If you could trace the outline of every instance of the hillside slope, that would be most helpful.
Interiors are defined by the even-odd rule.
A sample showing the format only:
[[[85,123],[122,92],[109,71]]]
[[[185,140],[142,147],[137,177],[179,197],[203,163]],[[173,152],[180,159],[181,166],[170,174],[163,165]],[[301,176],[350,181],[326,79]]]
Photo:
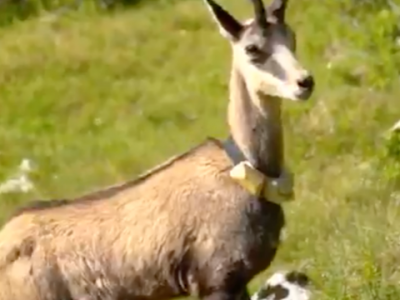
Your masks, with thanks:
[[[69,197],[130,178],[159,162],[200,142],[207,136],[224,137],[227,132],[225,121],[230,54],[229,46],[220,36],[201,1],[151,1],[142,5],[106,13],[89,6],[57,18],[34,16],[23,21],[11,23],[0,28],[0,145],[0,181],[6,180],[23,158],[31,159],[35,169],[31,177],[35,188],[30,193],[0,194],[0,206],[4,217],[18,204],[36,198]],[[296,202],[286,206],[288,222],[287,239],[269,272],[283,268],[301,268],[314,277],[320,300],[334,299],[385,300],[400,298],[400,258],[399,157],[396,143],[387,144],[384,133],[400,118],[399,85],[400,55],[400,30],[397,26],[400,9],[400,1],[323,1],[291,0],[289,21],[298,34],[298,56],[315,75],[317,90],[309,103],[285,103],[287,156],[296,175]],[[245,0],[219,1],[241,18],[250,16],[251,9]],[[254,288],[265,276],[260,276],[251,284]]]

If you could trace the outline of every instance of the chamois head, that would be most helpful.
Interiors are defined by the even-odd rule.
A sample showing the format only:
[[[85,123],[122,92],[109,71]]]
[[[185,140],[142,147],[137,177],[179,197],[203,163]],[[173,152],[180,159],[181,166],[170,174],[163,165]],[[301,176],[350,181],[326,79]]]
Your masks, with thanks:
[[[254,7],[255,17],[244,23],[240,22],[228,12],[213,0],[204,0],[220,29],[221,34],[230,41],[233,49],[233,67],[240,72],[250,92],[260,96],[267,96],[297,100],[306,100],[311,96],[314,86],[313,76],[305,69],[301,65],[295,57],[296,38],[294,33],[285,21],[285,12],[288,0],[275,0],[266,8],[261,0],[251,0]]]

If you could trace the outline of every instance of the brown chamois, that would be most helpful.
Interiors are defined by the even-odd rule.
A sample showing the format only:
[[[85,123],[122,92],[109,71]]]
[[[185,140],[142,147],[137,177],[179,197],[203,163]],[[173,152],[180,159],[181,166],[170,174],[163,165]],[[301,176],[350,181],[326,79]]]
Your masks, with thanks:
[[[226,143],[211,138],[189,151],[166,162],[134,180],[69,201],[51,202],[40,202],[15,214],[0,230],[0,300],[159,300],[188,295],[207,300],[250,300],[246,286],[253,277],[268,267],[275,256],[280,240],[280,232],[284,224],[284,214],[281,206],[249,192],[230,177],[230,171],[235,164],[245,160],[269,178],[282,176],[284,170],[281,113],[281,99],[304,100],[309,98],[313,90],[313,79],[295,58],[295,35],[284,20],[287,0],[275,0],[265,9],[261,0],[253,0],[255,18],[242,24],[212,0],[204,1],[224,36],[229,40],[233,50],[228,115],[231,137]]]

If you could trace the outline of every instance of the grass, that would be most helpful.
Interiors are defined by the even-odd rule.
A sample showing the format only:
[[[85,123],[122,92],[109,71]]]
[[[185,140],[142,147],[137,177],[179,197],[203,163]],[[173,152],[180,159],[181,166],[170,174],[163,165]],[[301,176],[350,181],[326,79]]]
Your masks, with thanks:
[[[91,3],[55,18],[35,13],[20,20],[7,18],[0,30],[1,41],[0,54],[0,180],[6,180],[23,158],[30,158],[36,167],[32,179],[36,188],[32,192],[0,195],[0,205],[3,218],[21,203],[37,198],[52,198],[69,197],[130,178],[169,157],[199,143],[207,136],[224,137],[227,133],[225,118],[230,51],[228,45],[220,36],[201,1],[160,1],[104,12]],[[296,268],[306,271],[315,281],[318,300],[336,299],[386,300],[399,298],[400,226],[400,168],[399,139],[385,140],[385,133],[399,118],[400,29],[396,27],[400,11],[400,1],[322,1],[292,0],[288,18],[298,35],[298,57],[315,74],[318,89],[308,104],[285,103],[287,157],[296,175],[296,202],[286,206],[288,223],[286,240],[271,268],[252,282],[251,286],[254,290],[268,274],[277,269]],[[240,0],[219,0],[223,5],[242,18],[250,15],[251,11],[247,1]]]

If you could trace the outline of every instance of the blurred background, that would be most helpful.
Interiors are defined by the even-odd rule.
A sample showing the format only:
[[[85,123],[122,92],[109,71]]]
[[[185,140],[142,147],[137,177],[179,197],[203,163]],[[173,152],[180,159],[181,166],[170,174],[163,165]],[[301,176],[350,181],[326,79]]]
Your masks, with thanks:
[[[231,49],[219,33],[201,0],[76,0],[0,0],[0,220],[5,220],[15,207],[29,200],[72,197],[129,179],[173,155],[183,152],[201,142],[208,136],[223,138],[227,135],[226,112]],[[268,274],[278,269],[296,268],[307,272],[315,281],[318,300],[338,299],[379,300],[400,299],[400,136],[389,130],[400,118],[400,0],[290,0],[287,19],[297,34],[299,60],[315,74],[316,92],[308,103],[284,102],[285,120],[286,157],[296,176],[296,202],[286,205],[287,221],[287,238],[271,268],[251,282],[254,290]],[[222,5],[240,19],[251,17],[252,10],[248,0],[218,0]]]

